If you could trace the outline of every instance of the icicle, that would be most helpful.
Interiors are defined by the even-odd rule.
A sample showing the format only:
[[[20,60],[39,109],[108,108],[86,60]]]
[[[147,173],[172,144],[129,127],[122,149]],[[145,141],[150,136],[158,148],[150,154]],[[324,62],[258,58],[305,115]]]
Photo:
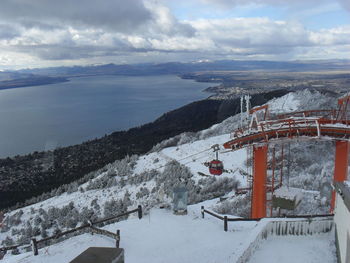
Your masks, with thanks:
[[[290,222],[286,222],[286,235],[287,235],[291,234],[289,233],[290,229]]]
[[[314,228],[312,232],[310,233],[312,234],[316,234],[320,232],[320,223],[316,222],[313,222],[313,228]]]
[[[328,221],[326,221],[323,225],[322,232],[325,233],[327,232],[328,225]]]
[[[302,235],[306,235],[307,231],[307,230],[306,226],[307,228],[307,223],[304,221],[302,225],[303,229],[303,231]]]
[[[291,235],[295,235],[295,228],[296,224],[295,226],[296,222],[292,222],[290,229],[290,233]]]
[[[274,235],[276,235],[277,237],[278,227],[279,222],[275,222],[274,227]]]
[[[301,229],[301,224],[299,221],[297,224],[297,235],[300,235]]]
[[[285,222],[285,235],[289,235],[288,234],[289,223],[287,222]]]

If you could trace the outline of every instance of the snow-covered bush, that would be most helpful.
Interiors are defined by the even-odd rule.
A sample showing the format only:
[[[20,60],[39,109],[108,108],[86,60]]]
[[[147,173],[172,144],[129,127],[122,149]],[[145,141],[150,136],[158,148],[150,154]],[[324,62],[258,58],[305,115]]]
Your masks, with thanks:
[[[8,236],[6,236],[6,238],[1,242],[1,246],[2,245],[6,247],[8,247],[14,245],[14,242],[12,238]]]
[[[149,192],[148,188],[144,187],[141,187],[139,191],[139,192],[136,193],[136,197],[137,199],[141,199],[141,198],[149,196],[150,192]]]
[[[132,175],[128,176],[127,180],[124,182],[132,185],[138,185],[142,183],[150,181],[152,179],[157,177],[161,173],[157,170],[153,169],[151,170],[147,170],[139,174]]]
[[[126,212],[127,208],[128,207],[125,207],[122,201],[122,200],[117,199],[119,200],[111,199],[113,200],[106,201],[103,206],[104,208],[104,217],[109,217],[120,214]]]
[[[246,195],[240,195],[235,197],[231,199],[228,199],[215,206],[213,209],[216,212],[222,214],[226,214],[238,216],[242,217],[247,218],[250,216],[250,199],[249,195],[245,194]]]
[[[86,207],[84,207],[81,211],[79,215],[78,221],[84,224],[88,223],[88,221],[95,222],[98,218],[96,211],[97,209],[90,209]],[[97,204],[93,206],[96,208],[98,206],[98,210],[100,209],[98,204],[96,203]]]

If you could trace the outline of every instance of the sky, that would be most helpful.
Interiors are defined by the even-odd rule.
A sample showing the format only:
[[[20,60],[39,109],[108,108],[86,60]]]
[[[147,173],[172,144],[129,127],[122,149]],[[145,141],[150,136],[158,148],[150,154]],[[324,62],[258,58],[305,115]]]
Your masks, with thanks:
[[[160,63],[172,61],[188,62],[193,61],[228,59],[249,60],[291,60],[350,59],[350,0],[133,0],[62,0],[58,1],[46,0],[2,0],[0,10],[0,70],[42,67],[102,64],[109,63],[121,64],[130,63]]]

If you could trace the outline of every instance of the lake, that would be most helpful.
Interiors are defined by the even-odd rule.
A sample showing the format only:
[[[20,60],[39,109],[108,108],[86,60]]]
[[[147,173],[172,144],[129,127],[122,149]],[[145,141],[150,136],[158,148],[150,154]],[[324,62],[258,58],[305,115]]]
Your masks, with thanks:
[[[76,144],[108,134],[114,131],[118,131],[141,125],[154,120],[164,113],[194,101],[208,97],[208,93],[202,91],[211,84],[196,82],[192,80],[185,80],[173,75],[156,76],[99,76],[72,78],[69,82],[4,90],[0,90],[0,158],[10,156],[51,149],[58,147]]]

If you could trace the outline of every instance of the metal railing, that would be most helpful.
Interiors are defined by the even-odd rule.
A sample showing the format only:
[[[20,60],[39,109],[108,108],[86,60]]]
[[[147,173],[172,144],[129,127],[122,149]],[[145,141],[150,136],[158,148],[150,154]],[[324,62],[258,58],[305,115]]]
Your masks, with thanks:
[[[201,212],[202,218],[204,218],[206,213],[220,220],[224,221],[224,231],[227,232],[228,230],[228,222],[247,221],[259,221],[264,218],[230,218],[227,216],[222,216],[206,209],[202,205],[201,208]],[[322,214],[318,215],[289,215],[278,217],[270,218],[268,219],[273,220],[275,219],[277,223],[280,222],[288,222],[286,221],[280,221],[280,219],[303,219],[307,220],[307,222],[312,222],[313,217],[314,218],[326,218],[326,220],[329,218],[335,216],[332,214]],[[290,229],[287,225],[287,229],[289,230]],[[302,222],[299,220],[295,222]],[[294,222],[292,221],[287,221],[290,222]],[[280,230],[282,231],[281,234],[284,230]],[[294,229],[298,229],[300,228],[296,228]],[[276,229],[278,228],[273,228]]]
[[[204,206],[201,206],[201,210],[202,218],[204,218],[205,214],[205,213],[210,215],[223,221],[224,221],[224,231],[227,232],[228,230],[228,222],[239,221],[258,221],[261,219],[256,219],[238,218],[230,218],[225,215],[226,216],[221,216],[215,213],[205,209]]]

